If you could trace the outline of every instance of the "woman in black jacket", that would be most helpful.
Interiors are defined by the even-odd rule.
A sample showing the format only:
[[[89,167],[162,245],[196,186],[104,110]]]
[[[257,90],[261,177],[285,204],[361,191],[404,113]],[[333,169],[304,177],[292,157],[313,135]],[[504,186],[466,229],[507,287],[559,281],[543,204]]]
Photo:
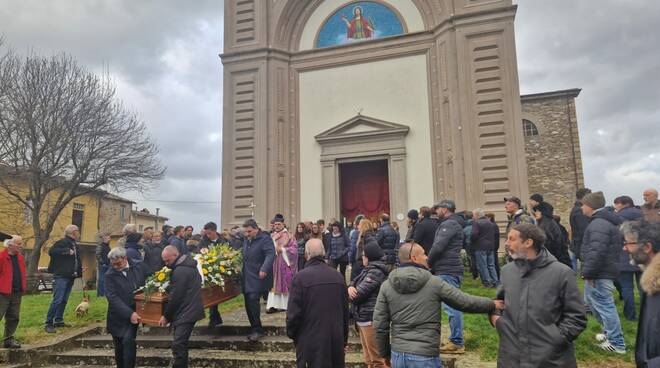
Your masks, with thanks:
[[[564,264],[571,268],[572,266],[568,252],[568,245],[564,242],[564,238],[559,227],[553,217],[553,208],[545,202],[543,202],[534,208],[534,215],[537,221],[538,226],[543,229],[547,237],[547,239],[544,245],[545,247],[559,262]]]
[[[366,243],[363,251],[362,260],[364,268],[358,276],[352,281],[348,290],[349,298],[352,303],[352,315],[356,322],[357,328],[359,332],[365,362],[368,367],[385,367],[385,359],[379,355],[376,344],[375,335],[375,331],[373,325],[373,314],[380,287],[387,277],[390,267],[383,262],[384,252],[377,243]]]

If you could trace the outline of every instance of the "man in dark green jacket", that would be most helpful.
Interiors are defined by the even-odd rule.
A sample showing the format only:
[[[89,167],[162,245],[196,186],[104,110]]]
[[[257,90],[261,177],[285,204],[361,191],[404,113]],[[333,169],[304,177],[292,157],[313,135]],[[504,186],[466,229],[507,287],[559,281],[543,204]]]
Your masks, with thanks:
[[[516,368],[549,367],[567,368],[576,367],[576,362],[573,342],[586,327],[587,320],[581,294],[577,286],[575,275],[570,267],[561,263],[543,246],[546,237],[542,229],[533,224],[521,224],[513,226],[508,235],[506,245],[513,260],[502,268],[502,283],[498,291],[497,299],[505,300],[505,310],[491,316],[491,322],[495,327],[500,337],[498,360],[498,367]]]
[[[390,274],[389,279],[382,284],[374,311],[373,322],[376,332],[376,341],[380,356],[391,357],[391,368],[420,365],[423,361],[425,367],[440,367],[439,349],[441,316],[439,312],[442,303],[446,303],[453,308],[470,313],[487,313],[503,307],[503,302],[468,295],[431,274],[428,270],[427,257],[422,246],[412,243],[406,243],[400,247],[398,254],[401,266]]]

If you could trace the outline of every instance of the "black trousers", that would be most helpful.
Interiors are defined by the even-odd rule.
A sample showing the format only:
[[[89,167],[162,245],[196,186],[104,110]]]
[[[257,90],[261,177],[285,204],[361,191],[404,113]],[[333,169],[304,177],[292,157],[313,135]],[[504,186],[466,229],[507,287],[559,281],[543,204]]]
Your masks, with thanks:
[[[132,325],[125,329],[123,335],[119,336],[112,335],[115,353],[115,359],[117,368],[134,368],[136,365],[136,337],[138,325]]]
[[[14,334],[19,323],[20,317],[20,309],[22,294],[21,292],[13,292],[10,296],[0,295],[0,322],[4,317],[5,321],[5,325],[4,342],[8,342],[14,338]]]
[[[248,317],[253,332],[263,333],[262,323],[260,317],[260,293],[244,293],[244,302],[246,313]]]
[[[222,324],[223,320],[220,313],[218,309],[218,305],[214,305],[209,307],[209,320],[210,324],[216,324],[214,325]]]
[[[175,326],[174,327],[172,346],[173,362],[172,368],[188,368],[188,343],[194,327],[194,323],[186,323]]]

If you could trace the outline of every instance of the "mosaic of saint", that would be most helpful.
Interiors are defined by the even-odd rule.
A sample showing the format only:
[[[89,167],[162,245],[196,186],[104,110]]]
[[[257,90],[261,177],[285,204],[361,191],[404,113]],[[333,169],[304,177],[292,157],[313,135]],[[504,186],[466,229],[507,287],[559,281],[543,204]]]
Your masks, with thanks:
[[[319,48],[346,44],[384,37],[399,35],[404,33],[404,28],[402,22],[394,11],[383,4],[371,1],[359,1],[347,5],[341,8],[332,15],[322,26],[316,41],[316,47]]]

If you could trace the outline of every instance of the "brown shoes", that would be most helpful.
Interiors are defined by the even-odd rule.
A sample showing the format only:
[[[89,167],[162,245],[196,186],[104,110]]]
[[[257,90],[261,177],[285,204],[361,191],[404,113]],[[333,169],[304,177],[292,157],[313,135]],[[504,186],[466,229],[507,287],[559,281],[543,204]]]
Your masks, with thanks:
[[[465,348],[457,345],[451,342],[443,343],[440,347],[440,353],[443,354],[464,354],[465,352]]]

